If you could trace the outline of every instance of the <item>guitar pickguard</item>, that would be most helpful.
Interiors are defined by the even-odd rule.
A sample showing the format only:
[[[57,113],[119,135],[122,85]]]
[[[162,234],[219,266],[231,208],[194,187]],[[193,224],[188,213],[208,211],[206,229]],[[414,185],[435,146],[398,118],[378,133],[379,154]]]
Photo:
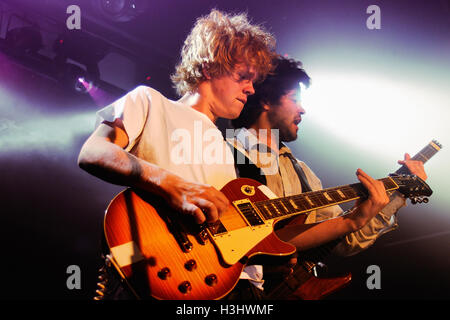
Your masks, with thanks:
[[[254,227],[246,227],[235,230],[229,231],[227,233],[212,237],[214,242],[222,256],[223,261],[228,264],[231,265],[235,264],[260,242],[273,232],[273,226],[271,222],[266,224]],[[245,241],[241,240],[245,239]]]

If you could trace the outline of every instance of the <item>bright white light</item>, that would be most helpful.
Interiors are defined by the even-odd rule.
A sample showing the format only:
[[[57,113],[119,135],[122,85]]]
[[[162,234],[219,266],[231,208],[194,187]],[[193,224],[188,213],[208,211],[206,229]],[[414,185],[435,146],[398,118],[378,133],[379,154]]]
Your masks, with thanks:
[[[450,117],[449,107],[446,105],[450,98],[441,95],[429,88],[420,87],[399,81],[368,75],[349,74],[343,73],[338,75],[334,74],[315,72],[312,85],[308,90],[303,91],[302,104],[306,110],[306,119],[314,122],[332,134],[340,137],[366,151],[376,153],[382,151],[382,155],[390,155],[399,156],[399,145],[403,146],[400,150],[417,150],[418,145],[424,145],[433,139],[442,140],[447,140],[448,135],[447,122]]]
[[[95,112],[84,112],[82,113],[67,114],[61,115],[35,114],[32,118],[26,119],[22,119],[0,118],[0,152],[38,151],[64,151],[71,148],[74,142],[79,136],[86,135],[93,131],[94,127],[95,116]]]

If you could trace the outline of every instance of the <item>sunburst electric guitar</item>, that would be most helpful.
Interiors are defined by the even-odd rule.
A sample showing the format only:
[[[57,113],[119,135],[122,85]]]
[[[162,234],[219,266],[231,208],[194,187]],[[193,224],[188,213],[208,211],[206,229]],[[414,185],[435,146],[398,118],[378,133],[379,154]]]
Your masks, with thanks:
[[[137,190],[127,189],[118,194],[108,206],[104,221],[105,236],[111,253],[111,260],[123,278],[138,297],[177,300],[209,300],[222,298],[234,288],[244,267],[251,257],[257,255],[285,256],[296,252],[295,247],[280,240],[274,233],[274,226],[278,221],[300,214],[306,219],[307,213],[313,210],[367,197],[367,192],[362,184],[358,183],[281,198],[269,199],[265,192],[266,186],[252,179],[240,178],[227,183],[221,190],[229,200],[231,204],[215,225],[199,225],[169,207],[163,199]],[[394,175],[381,179],[387,191],[398,190],[414,201],[421,202],[433,193],[430,187],[416,175]]]

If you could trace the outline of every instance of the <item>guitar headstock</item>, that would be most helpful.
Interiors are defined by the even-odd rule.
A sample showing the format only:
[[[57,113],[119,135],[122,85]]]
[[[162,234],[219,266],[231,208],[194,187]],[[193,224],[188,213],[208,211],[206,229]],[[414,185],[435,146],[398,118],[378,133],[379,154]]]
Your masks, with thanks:
[[[405,197],[409,198],[413,204],[417,203],[428,202],[428,198],[433,192],[426,182],[419,177],[415,175],[399,174],[392,174],[388,176],[390,176],[395,182],[399,187],[398,191],[405,195]]]
[[[440,150],[442,147],[442,145],[436,140],[432,140],[432,144],[433,142]]]

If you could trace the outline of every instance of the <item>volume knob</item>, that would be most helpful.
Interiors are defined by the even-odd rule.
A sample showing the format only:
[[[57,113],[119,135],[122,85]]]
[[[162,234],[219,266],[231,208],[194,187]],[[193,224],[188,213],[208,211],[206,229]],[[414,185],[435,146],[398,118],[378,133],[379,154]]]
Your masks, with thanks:
[[[196,269],[197,267],[196,261],[192,259],[186,262],[184,266],[185,266],[185,267],[188,271],[192,271]]]
[[[192,289],[192,287],[189,281],[185,281],[181,283],[178,287],[179,290],[184,294],[185,294],[189,293]]]
[[[162,268],[158,273],[158,277],[162,279],[163,280],[165,280],[171,276],[171,272],[169,268],[165,267],[166,268]]]
[[[207,285],[212,286],[216,285],[218,280],[217,276],[215,274],[211,274],[205,277],[205,281]]]

